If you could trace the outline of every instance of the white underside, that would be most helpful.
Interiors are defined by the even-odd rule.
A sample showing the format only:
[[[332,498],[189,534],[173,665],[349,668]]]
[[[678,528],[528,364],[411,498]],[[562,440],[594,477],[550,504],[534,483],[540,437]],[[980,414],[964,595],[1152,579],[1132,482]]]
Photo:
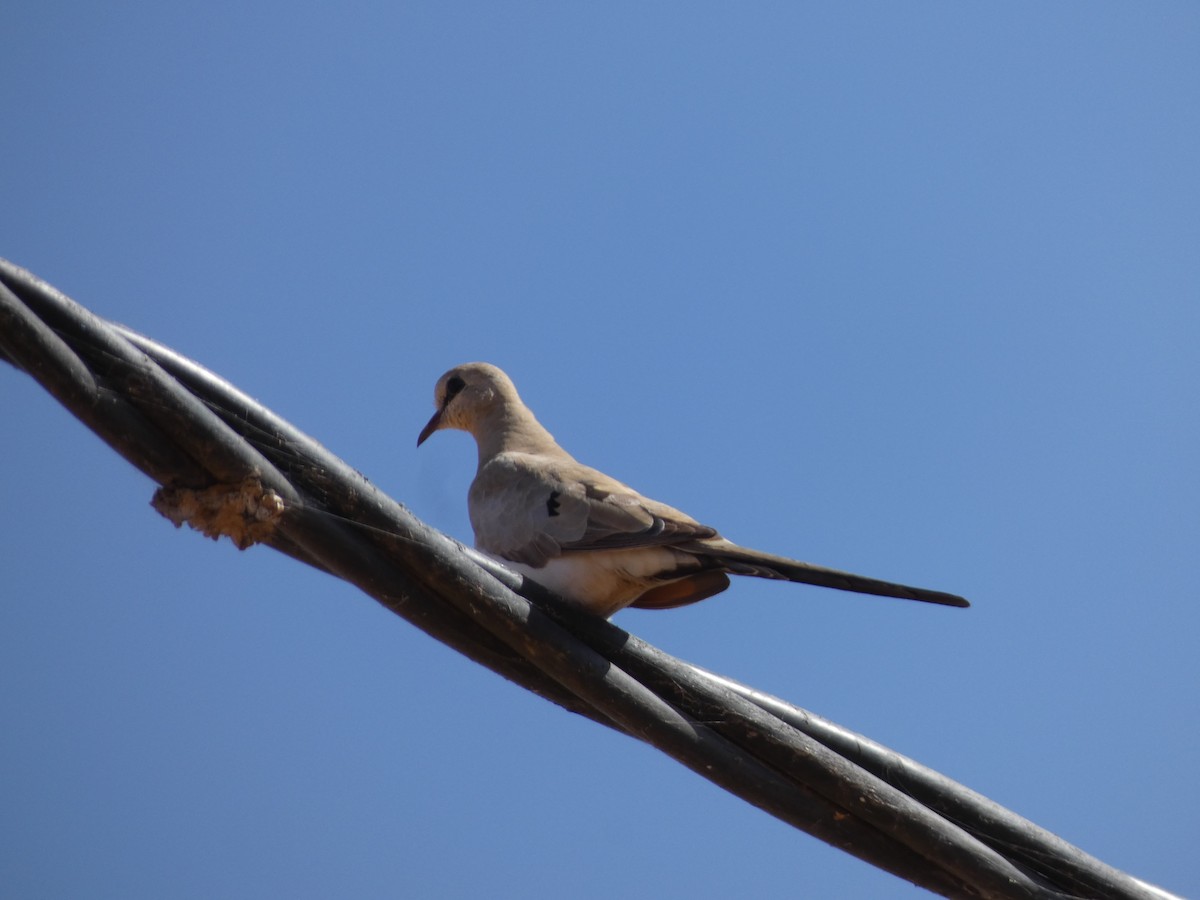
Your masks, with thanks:
[[[664,572],[673,572],[688,555],[662,546],[629,550],[611,550],[586,553],[573,553],[551,559],[540,569],[489,554],[507,567],[523,574],[545,587],[593,613],[607,618],[633,602],[647,590],[675,579],[661,577]]]

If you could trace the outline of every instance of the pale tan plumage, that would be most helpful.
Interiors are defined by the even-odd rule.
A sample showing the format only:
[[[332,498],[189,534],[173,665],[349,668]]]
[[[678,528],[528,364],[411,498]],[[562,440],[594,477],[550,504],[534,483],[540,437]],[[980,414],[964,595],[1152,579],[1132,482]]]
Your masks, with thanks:
[[[485,363],[471,363],[451,369],[440,378],[435,389],[435,413],[418,438],[418,446],[435,431],[448,427],[469,431],[476,439],[480,463],[469,493],[469,512],[478,548],[596,614],[608,616],[629,605],[645,608],[669,608],[703,600],[729,587],[728,573],[794,581],[859,592],[965,607],[968,601],[954,595],[870,579],[740,547],[679,510],[645,497],[626,485],[576,461],[556,443],[518,396],[515,386],[501,369]]]

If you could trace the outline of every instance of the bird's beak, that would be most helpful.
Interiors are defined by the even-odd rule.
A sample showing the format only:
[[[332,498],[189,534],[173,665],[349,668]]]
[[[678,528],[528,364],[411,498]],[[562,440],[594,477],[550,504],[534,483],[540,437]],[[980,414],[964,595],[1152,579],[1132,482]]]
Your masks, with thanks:
[[[421,431],[416,442],[418,447],[432,434],[440,428],[441,422],[444,412],[444,407],[437,410]]]

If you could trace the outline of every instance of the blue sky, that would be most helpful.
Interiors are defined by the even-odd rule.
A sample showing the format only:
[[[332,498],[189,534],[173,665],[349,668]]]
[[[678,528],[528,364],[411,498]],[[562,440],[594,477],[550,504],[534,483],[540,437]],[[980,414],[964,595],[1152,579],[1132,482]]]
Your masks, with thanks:
[[[970,596],[967,612],[741,579],[723,596],[673,613],[622,612],[616,622],[679,656],[792,700],[926,762],[1119,867],[1184,894],[1197,895],[1199,606],[1192,570],[1200,537],[1196,349],[1200,328],[1200,10],[1188,3],[500,4],[47,3],[8,4],[1,67],[0,252],[94,309],[194,356],[308,431],[433,525],[469,541],[464,495],[475,465],[470,438],[450,432],[414,448],[441,371],[476,358],[507,368],[544,423],[572,453],[756,548]],[[19,372],[0,368],[0,511],[0,882],[19,898],[494,897],[925,896],[920,892],[765,816],[646,747],[564,713],[467,662],[346,586],[259,547],[245,553],[175,530],[147,506],[153,487]]]

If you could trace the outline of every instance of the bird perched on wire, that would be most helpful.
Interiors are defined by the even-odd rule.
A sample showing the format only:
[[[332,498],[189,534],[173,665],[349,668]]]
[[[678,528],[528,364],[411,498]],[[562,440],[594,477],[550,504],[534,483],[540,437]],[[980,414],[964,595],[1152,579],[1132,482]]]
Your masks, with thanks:
[[[521,400],[512,381],[501,369],[486,363],[467,363],[444,373],[435,386],[435,413],[419,434],[418,446],[436,431],[450,427],[472,433],[478,446],[478,470],[469,491],[469,513],[478,549],[593,613],[607,617],[628,606],[663,610],[701,601],[728,588],[729,573],[811,584],[849,591],[962,607],[970,605],[960,596],[863,577],[741,547],[681,511],[646,497],[624,484],[579,462],[561,448]]]

